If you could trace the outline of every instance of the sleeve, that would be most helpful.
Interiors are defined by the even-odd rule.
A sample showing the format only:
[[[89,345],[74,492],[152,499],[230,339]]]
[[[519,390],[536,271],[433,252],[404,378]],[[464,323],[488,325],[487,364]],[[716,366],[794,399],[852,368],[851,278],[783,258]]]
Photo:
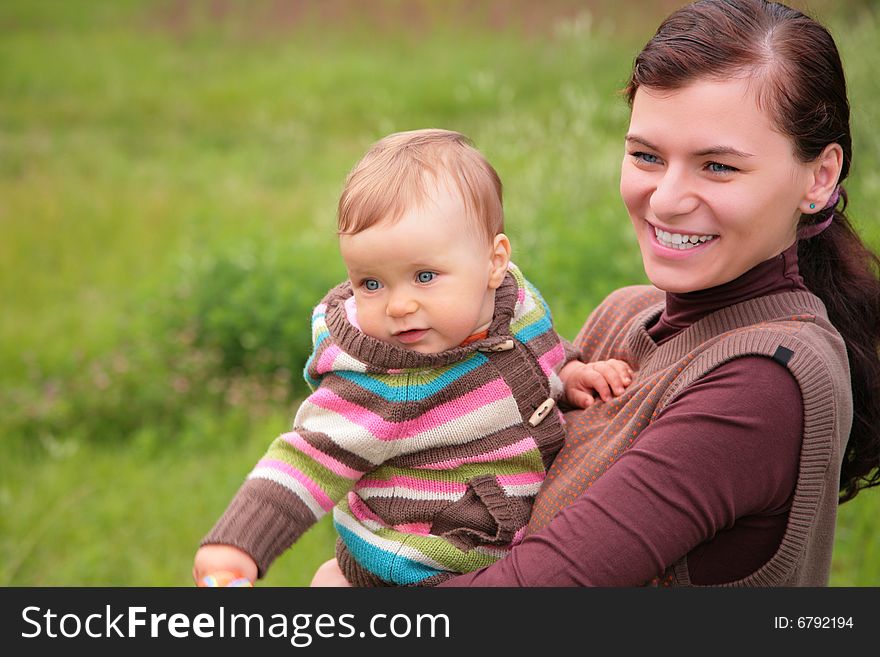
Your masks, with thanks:
[[[545,529],[527,538],[504,559],[487,568],[449,580],[444,586],[634,586],[644,584],[695,548],[728,529],[745,515],[767,513],[786,513],[797,478],[803,418],[799,385],[785,367],[764,357],[744,357],[723,364],[694,383],[662,412],[641,434],[638,441],[579,499],[558,514]]]
[[[560,336],[560,341],[564,351],[563,361],[559,367],[559,370],[571,361],[580,359],[581,353],[571,342],[565,339]]]
[[[264,575],[271,563],[341,499],[364,474],[375,467],[382,445],[372,433],[361,424],[346,419],[341,400],[331,388],[335,376],[324,377],[321,385],[300,407],[292,430],[275,439],[250,473],[221,517],[201,544],[230,544],[248,553],[257,562],[260,578]]]

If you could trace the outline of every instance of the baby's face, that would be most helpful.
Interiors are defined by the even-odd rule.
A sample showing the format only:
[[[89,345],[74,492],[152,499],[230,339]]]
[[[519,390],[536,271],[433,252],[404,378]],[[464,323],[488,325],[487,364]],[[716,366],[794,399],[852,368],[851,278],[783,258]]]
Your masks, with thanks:
[[[358,234],[340,236],[340,248],[354,291],[359,327],[365,334],[394,345],[422,353],[437,353],[458,346],[472,334],[487,327],[494,315],[494,288],[492,248],[473,225],[458,193],[441,187],[423,207],[411,209],[396,223],[381,222]]]

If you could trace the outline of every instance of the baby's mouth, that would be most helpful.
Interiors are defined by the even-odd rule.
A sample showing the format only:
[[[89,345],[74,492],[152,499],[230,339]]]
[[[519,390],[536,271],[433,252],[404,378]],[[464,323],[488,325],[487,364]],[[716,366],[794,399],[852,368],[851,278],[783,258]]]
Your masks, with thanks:
[[[411,330],[402,331],[394,334],[394,337],[401,342],[406,343],[411,343],[416,342],[422,338],[428,331],[428,329],[409,329]]]

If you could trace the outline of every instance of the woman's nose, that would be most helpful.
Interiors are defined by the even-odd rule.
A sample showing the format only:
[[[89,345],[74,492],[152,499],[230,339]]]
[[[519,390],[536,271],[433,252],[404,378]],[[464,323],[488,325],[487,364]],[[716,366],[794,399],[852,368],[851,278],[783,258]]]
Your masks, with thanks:
[[[658,179],[657,184],[650,198],[650,206],[653,213],[658,219],[665,219],[687,214],[695,210],[698,204],[697,198],[692,188],[692,184],[684,173],[669,169]]]

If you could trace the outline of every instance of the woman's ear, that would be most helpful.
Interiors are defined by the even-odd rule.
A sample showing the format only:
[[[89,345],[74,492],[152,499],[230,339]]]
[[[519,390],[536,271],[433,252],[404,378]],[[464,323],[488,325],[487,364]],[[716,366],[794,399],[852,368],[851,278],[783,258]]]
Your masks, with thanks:
[[[839,180],[843,162],[843,152],[841,146],[835,142],[827,146],[811,165],[812,171],[812,178],[804,198],[801,204],[801,211],[807,214],[814,213],[825,207],[834,192]]]
[[[511,245],[509,240],[505,234],[499,233],[493,240],[492,250],[490,260],[490,266],[489,289],[497,289],[503,281],[507,271],[511,255]]]

